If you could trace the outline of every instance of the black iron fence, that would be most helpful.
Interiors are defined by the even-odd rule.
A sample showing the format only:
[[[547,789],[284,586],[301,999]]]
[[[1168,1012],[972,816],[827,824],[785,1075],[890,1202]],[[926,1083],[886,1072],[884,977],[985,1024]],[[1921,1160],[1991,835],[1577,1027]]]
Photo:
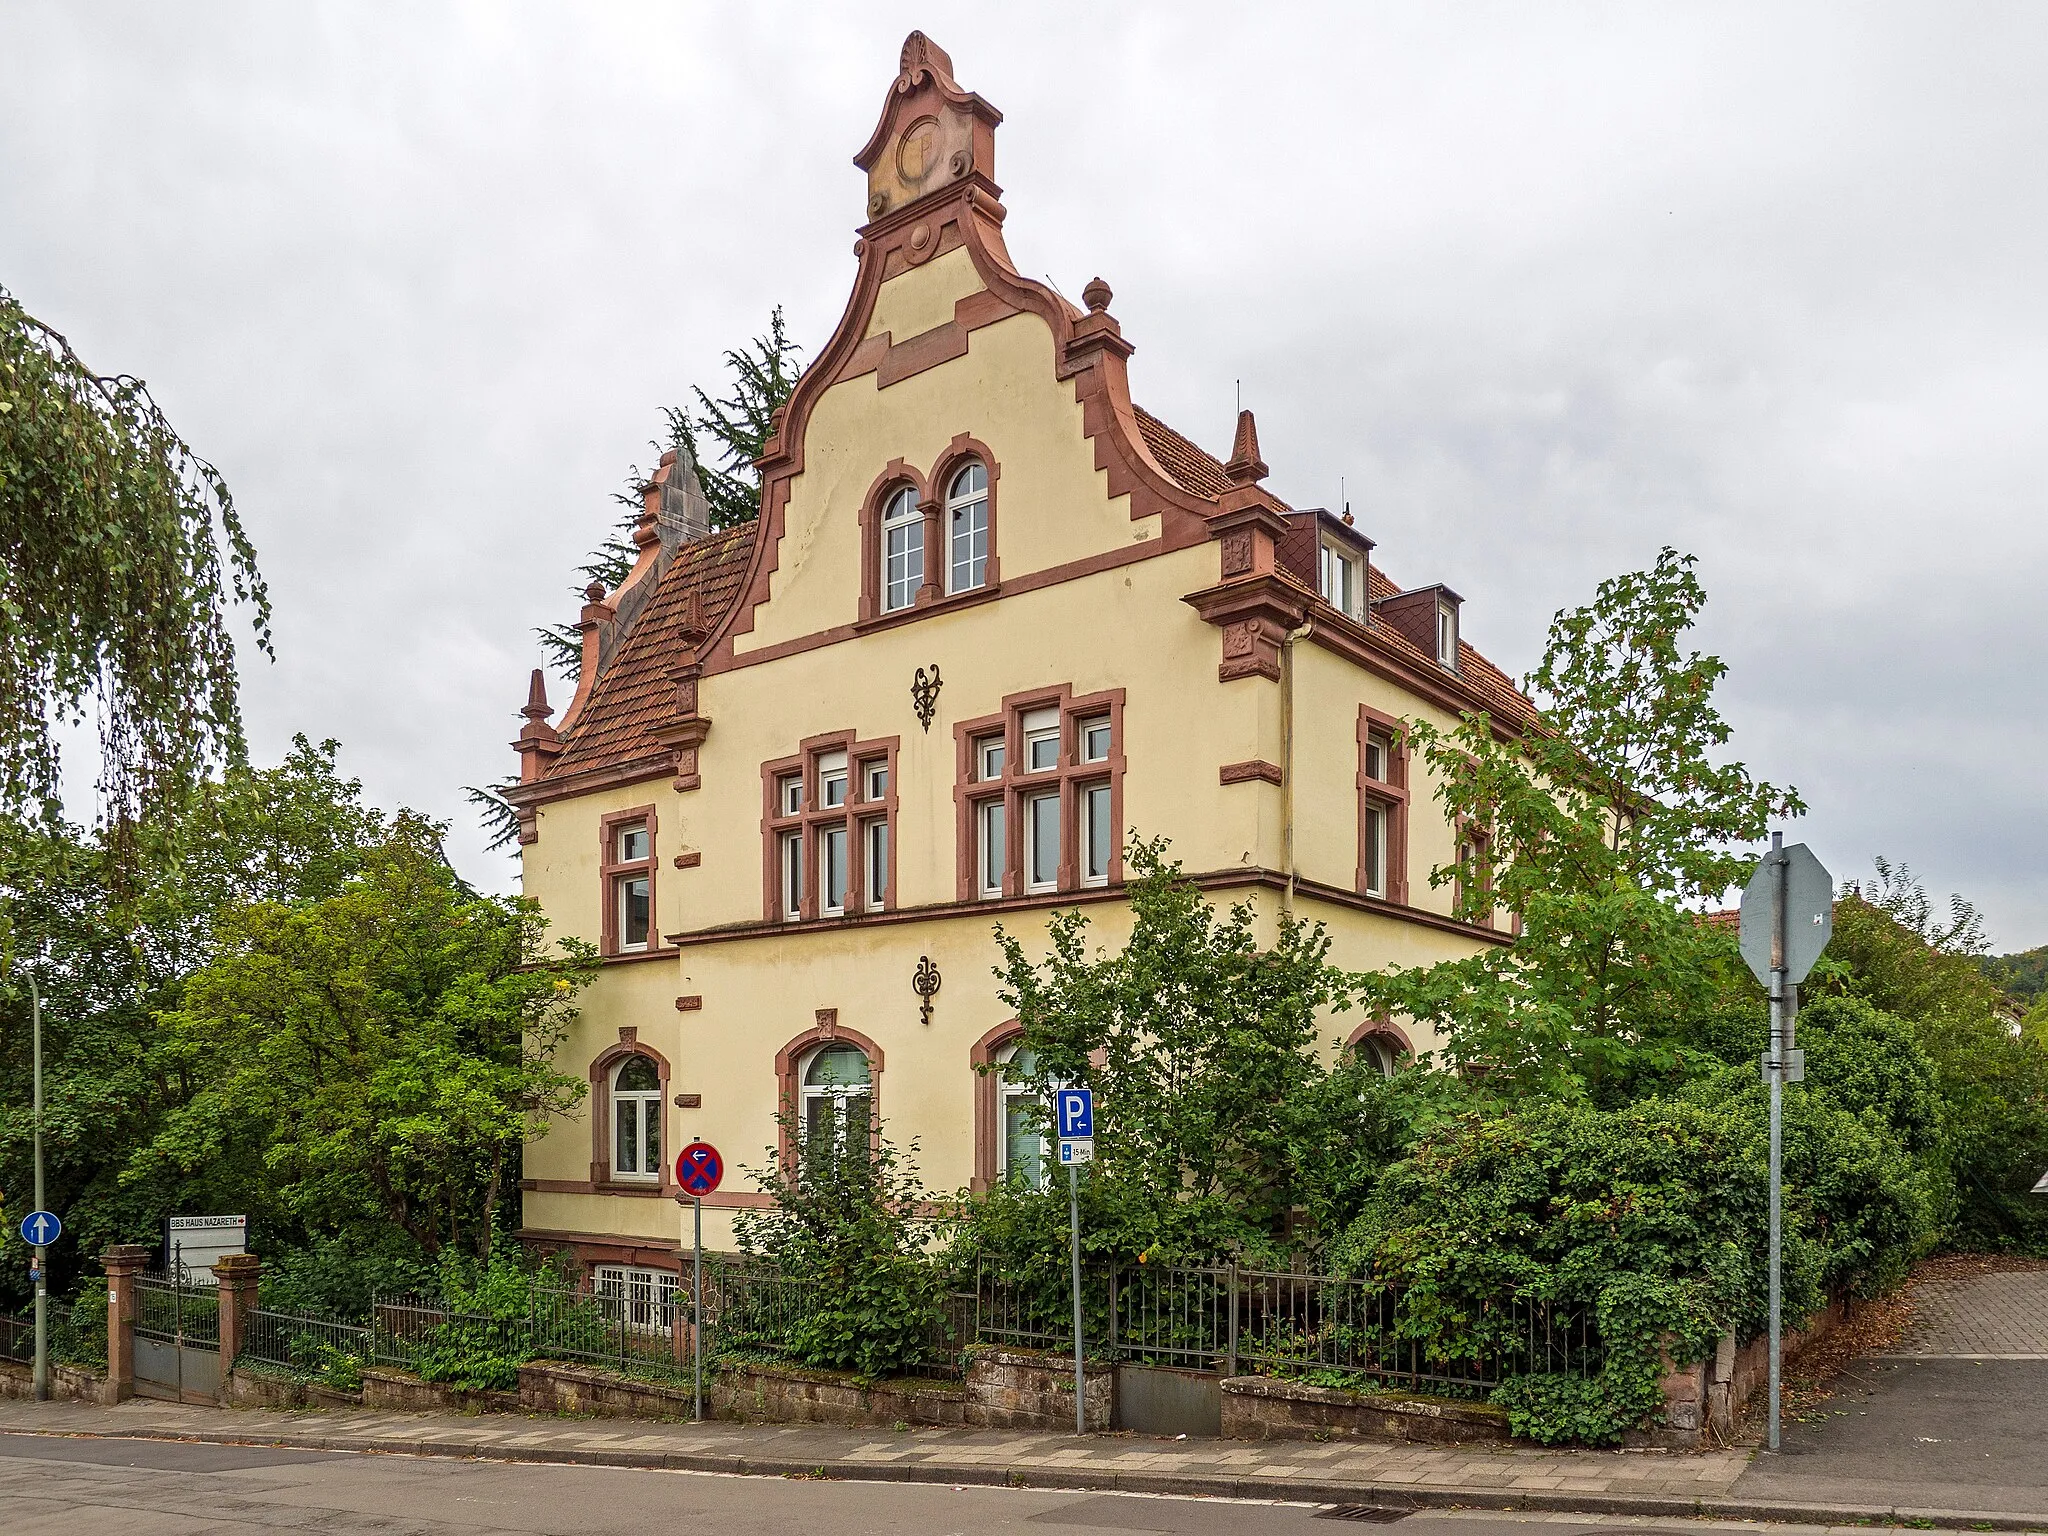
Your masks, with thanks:
[[[1083,1276],[1083,1322],[1089,1354],[1110,1362],[1389,1385],[1459,1396],[1481,1396],[1511,1376],[1533,1373],[1595,1374],[1604,1355],[1590,1309],[1507,1295],[1456,1317],[1419,1313],[1400,1289],[1372,1280],[1240,1268],[1140,1266],[1092,1267]],[[979,1343],[1058,1351],[1073,1349],[1072,1285],[1024,1285],[984,1271],[977,1277],[975,1335]]]
[[[180,1271],[165,1274],[137,1276],[135,1332],[139,1338],[190,1347],[219,1348],[219,1299],[216,1287],[194,1285]]]

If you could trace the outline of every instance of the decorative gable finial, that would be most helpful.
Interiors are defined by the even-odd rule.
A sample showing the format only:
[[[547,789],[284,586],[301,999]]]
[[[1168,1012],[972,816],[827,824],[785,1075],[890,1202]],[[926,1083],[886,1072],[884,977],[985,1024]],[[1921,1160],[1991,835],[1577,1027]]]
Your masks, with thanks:
[[[547,699],[543,668],[535,667],[531,674],[528,700],[520,713],[530,721],[542,722],[551,717],[554,712]]]
[[[546,697],[545,680],[543,670],[535,667],[531,676],[527,702],[520,712],[527,722],[512,745],[520,757],[520,782],[529,783],[541,777],[550,761],[563,750],[558,733],[546,722],[554,712]],[[522,818],[522,841],[532,841],[524,836],[525,822]]]
[[[1245,409],[1239,412],[1231,458],[1224,467],[1226,477],[1235,485],[1248,486],[1262,481],[1270,471],[1260,456],[1255,420],[1252,411]]]
[[[928,71],[950,82],[953,78],[953,66],[949,55],[920,30],[914,30],[908,34],[901,51],[899,63],[899,78],[914,80],[916,73]]]

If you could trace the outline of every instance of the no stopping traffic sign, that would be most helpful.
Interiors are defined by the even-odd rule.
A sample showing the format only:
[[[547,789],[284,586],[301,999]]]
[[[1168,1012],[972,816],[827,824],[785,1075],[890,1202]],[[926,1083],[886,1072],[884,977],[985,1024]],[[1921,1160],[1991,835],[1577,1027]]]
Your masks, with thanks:
[[[676,1181],[685,1193],[697,1199],[716,1191],[722,1181],[723,1163],[721,1155],[710,1143],[694,1140],[678,1154],[676,1165]]]

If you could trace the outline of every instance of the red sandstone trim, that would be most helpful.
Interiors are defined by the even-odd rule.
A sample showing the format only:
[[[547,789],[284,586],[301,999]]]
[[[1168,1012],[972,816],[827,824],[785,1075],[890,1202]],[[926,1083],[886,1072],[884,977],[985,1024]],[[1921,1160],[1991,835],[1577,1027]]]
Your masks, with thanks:
[[[1080,791],[1106,781],[1111,788],[1111,818],[1116,840],[1109,859],[1107,887],[1121,885],[1124,827],[1124,689],[1116,688],[1076,698],[1069,683],[1005,696],[997,713],[955,723],[956,901],[990,906],[998,899],[981,897],[976,872],[978,842],[975,824],[981,807],[1000,797],[1005,801],[1005,864],[1002,882],[1003,898],[1025,897],[1022,805],[1032,795],[1054,788],[1060,795],[1061,847],[1055,890],[1028,894],[1071,894],[1103,887],[1083,886],[1078,873]],[[1022,715],[1045,707],[1059,710],[1061,736],[1057,768],[1028,774],[1022,766]],[[1081,763],[1080,722],[1108,715],[1112,746],[1107,761]],[[1000,780],[975,779],[976,744],[1000,733],[1004,738],[1004,771]]]
[[[994,1067],[1000,1053],[1023,1037],[1021,1021],[1012,1018],[986,1032],[970,1049],[969,1066],[973,1074],[974,1138],[974,1162],[970,1189],[980,1193],[994,1186],[998,1164],[998,1140],[1002,1133],[998,1075]]]
[[[668,1156],[670,1062],[656,1048],[638,1041],[636,1028],[621,1028],[619,1041],[594,1057],[588,1068],[591,1087],[593,1151],[589,1187],[576,1192],[663,1195],[673,1193]],[[664,1154],[659,1178],[650,1180],[613,1180],[611,1168],[611,1074],[620,1063],[637,1054],[655,1063],[659,1079],[661,1115],[660,1141]]]
[[[601,900],[600,953],[607,957],[619,957],[660,951],[661,943],[657,898],[657,809],[652,803],[603,815],[599,824]],[[619,915],[618,888],[625,877],[643,875],[648,879],[649,931],[645,950],[623,951],[618,929]],[[644,860],[621,862],[615,857],[617,830],[644,821],[648,837],[648,855]]]
[[[1248,782],[1261,781],[1277,786],[1283,784],[1284,776],[1282,769],[1277,765],[1263,760],[1254,759],[1220,766],[1219,783],[1225,786]]]

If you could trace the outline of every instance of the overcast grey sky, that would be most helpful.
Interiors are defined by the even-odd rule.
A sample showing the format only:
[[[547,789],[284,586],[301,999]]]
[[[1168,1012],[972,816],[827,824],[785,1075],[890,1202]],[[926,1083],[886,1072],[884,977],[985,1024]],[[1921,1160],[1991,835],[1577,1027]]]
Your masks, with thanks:
[[[1668,543],[1698,553],[1711,600],[1701,638],[1732,664],[1724,698],[1739,755],[1814,807],[1798,831],[1841,876],[1882,853],[1983,904],[2002,950],[2047,942],[2048,292],[2048,5],[985,5],[149,4],[0,0],[0,281],[101,368],[137,372],[236,490],[278,602],[277,664],[249,663],[244,702],[258,756],[273,760],[294,731],[336,736],[373,797],[454,819],[457,863],[501,887],[510,865],[484,853],[458,787],[505,775],[536,623],[572,617],[571,570],[615,515],[610,498],[674,404],[781,302],[800,341],[822,343],[850,286],[864,182],[849,160],[871,130],[906,31],[922,26],[1008,118],[997,139],[1012,254],[1072,295],[1098,272],[1114,286],[1139,402],[1222,453],[1240,378],[1281,496],[1334,505],[1339,479],[1397,581],[1448,581],[1466,596],[1466,636],[1518,675],[1534,663],[1549,616]]]

